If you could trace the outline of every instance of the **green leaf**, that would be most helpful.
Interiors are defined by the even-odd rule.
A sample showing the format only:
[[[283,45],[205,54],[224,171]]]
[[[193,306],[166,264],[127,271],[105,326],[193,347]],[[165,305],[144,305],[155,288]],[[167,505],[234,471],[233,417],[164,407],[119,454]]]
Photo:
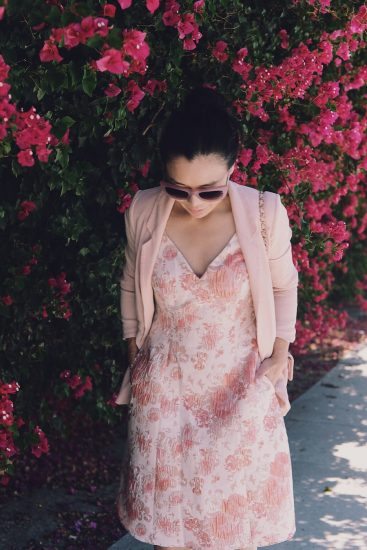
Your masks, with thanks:
[[[46,94],[46,90],[39,88],[37,89],[37,93],[36,95],[38,100],[41,101],[39,100],[43,99],[44,95]]]
[[[53,129],[53,133],[60,139],[62,138],[68,128],[75,124],[76,120],[71,117],[67,115],[60,119],[58,119],[55,123],[54,121]]]
[[[82,86],[83,90],[87,95],[91,97],[95,88],[97,83],[97,79],[95,71],[93,71],[86,66],[85,65],[84,69],[82,81]]]
[[[67,149],[66,149],[64,145],[61,146],[57,148],[56,157],[56,161],[59,162],[62,168],[66,168],[68,166],[69,160],[69,153]]]

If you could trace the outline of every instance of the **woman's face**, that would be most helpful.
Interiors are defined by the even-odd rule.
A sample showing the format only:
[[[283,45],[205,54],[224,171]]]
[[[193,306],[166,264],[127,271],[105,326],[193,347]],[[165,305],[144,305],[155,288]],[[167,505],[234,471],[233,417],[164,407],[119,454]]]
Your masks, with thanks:
[[[204,189],[209,186],[221,186],[226,185],[227,178],[231,175],[234,169],[234,165],[228,170],[227,165],[223,158],[215,154],[201,155],[190,161],[182,156],[176,157],[166,164],[166,180],[183,188],[198,189]],[[228,198],[228,192],[227,195],[217,200],[209,201],[194,195],[185,200],[175,200],[175,205],[184,209],[194,218],[203,218],[215,209],[220,203]]]

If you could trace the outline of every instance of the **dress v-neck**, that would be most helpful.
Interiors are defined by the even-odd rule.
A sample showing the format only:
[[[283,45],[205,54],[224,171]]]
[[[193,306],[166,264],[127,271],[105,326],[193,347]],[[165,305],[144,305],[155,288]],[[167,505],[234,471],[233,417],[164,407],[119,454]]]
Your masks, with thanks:
[[[164,231],[164,234],[169,241],[173,244],[191,271],[195,276],[198,280],[202,280],[208,271],[211,266],[221,255],[224,251],[230,244],[236,235],[237,233],[235,232],[217,255],[209,264],[204,272],[201,276],[198,276],[194,271],[186,258],[176,244],[168,235],[166,231]]]

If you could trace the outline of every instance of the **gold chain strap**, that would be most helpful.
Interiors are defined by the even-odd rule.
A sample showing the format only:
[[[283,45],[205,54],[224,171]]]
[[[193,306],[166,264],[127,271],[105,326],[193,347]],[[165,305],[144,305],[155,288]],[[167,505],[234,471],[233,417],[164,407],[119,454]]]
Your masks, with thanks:
[[[266,228],[265,222],[264,201],[264,191],[262,190],[260,191],[259,192],[259,206],[260,214],[261,230],[266,250],[268,251],[268,242]]]

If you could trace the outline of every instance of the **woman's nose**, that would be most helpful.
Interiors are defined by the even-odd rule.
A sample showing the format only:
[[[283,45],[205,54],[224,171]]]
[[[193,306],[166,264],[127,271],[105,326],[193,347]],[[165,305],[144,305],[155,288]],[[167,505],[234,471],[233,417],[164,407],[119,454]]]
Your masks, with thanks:
[[[191,205],[194,206],[200,206],[202,204],[202,200],[199,197],[192,195],[189,200]]]

